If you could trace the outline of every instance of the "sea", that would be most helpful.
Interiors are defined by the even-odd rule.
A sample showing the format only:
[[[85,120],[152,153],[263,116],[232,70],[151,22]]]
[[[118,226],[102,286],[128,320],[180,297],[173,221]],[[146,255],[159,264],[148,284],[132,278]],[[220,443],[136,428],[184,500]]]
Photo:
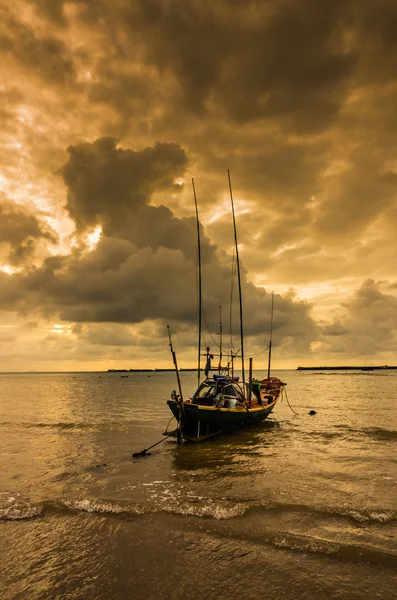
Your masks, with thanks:
[[[176,427],[166,402],[177,385],[174,372],[130,373],[16,373],[0,375],[0,599],[144,600],[375,599],[397,599],[397,371],[274,371],[288,386],[269,419],[248,429],[230,432],[199,444],[186,443],[179,447],[174,438],[162,436]],[[197,385],[197,373],[184,371],[181,375],[184,397],[191,396]],[[131,456],[163,440],[142,458]]]

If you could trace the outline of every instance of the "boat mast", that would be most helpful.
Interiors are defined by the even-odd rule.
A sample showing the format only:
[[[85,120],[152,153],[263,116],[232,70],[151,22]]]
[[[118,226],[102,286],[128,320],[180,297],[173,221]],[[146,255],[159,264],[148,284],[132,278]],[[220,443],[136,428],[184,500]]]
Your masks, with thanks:
[[[236,224],[233,198],[231,180],[230,176],[230,172],[228,169],[228,178],[230,194],[232,210],[235,243],[236,255],[237,270],[238,278],[239,298],[240,318],[240,332],[241,348],[242,370],[242,381],[244,393],[245,396],[245,382],[244,359],[244,345],[243,322],[242,302],[241,283],[240,266],[239,261],[238,246]]]
[[[269,347],[268,362],[268,370],[267,377],[269,380],[270,376],[271,359],[272,341],[273,321],[274,298],[274,292],[272,292],[271,314],[270,335]]]
[[[200,383],[200,365],[201,343],[202,321],[202,291],[201,268],[201,252],[200,233],[200,229],[197,200],[195,188],[194,180],[192,177],[192,183],[194,198],[196,214],[197,231],[198,247],[198,370],[197,374],[198,382],[198,387]]]
[[[221,373],[222,366],[222,309],[221,311],[222,307],[220,306],[219,305],[220,319],[220,334],[219,332],[220,338],[219,337],[220,344],[219,363],[218,368],[218,372]]]

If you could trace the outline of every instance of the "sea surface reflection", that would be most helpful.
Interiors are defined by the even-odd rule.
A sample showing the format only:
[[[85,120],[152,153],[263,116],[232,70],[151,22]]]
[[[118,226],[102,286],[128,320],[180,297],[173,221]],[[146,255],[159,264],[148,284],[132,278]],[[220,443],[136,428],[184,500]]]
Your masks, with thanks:
[[[397,398],[397,372],[291,372],[274,373],[287,381],[288,401],[279,402],[270,420],[246,430],[230,432],[204,443],[179,446],[169,437],[146,457],[134,460],[131,455],[159,441],[171,417],[166,401],[175,385],[173,373],[131,373],[122,378],[118,373],[0,374],[1,483],[0,491],[2,598],[155,598],[264,598],[264,589],[270,598],[395,598],[397,559],[397,420],[395,405]],[[195,390],[196,373],[182,373],[182,384],[187,395]]]

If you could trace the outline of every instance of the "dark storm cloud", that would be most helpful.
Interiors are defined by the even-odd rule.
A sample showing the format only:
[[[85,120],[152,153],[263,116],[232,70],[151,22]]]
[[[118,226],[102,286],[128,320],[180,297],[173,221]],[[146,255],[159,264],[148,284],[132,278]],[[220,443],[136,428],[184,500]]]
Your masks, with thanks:
[[[63,25],[65,21],[64,20],[64,4],[63,0],[27,0],[38,8],[38,12],[43,14],[52,22],[57,25]]]
[[[139,152],[117,148],[118,141],[112,138],[102,138],[91,144],[87,143],[69,147],[69,160],[61,171],[68,190],[67,209],[79,230],[101,223],[105,229],[105,234],[113,229],[119,230],[129,213],[139,210],[148,203],[154,190],[177,191],[180,186],[174,180],[184,173],[187,167],[187,157],[183,149],[178,144],[157,144],[152,148],[147,148]]]
[[[192,259],[196,258],[196,224],[193,218],[177,219],[166,206],[149,206],[153,192],[167,194],[180,192],[182,186],[175,181],[186,171],[188,160],[185,152],[178,144],[160,144],[137,151],[118,148],[116,139],[104,138],[92,143],[69,148],[69,160],[61,171],[65,182],[68,187],[68,199],[66,207],[78,230],[100,224],[105,237],[129,239],[137,248],[150,247],[155,250],[161,247],[180,250]],[[203,260],[211,252],[207,240],[203,245]]]
[[[385,157],[378,154],[378,150],[374,150],[371,144],[365,144],[353,152],[340,177],[334,182],[330,182],[322,206],[322,211],[314,224],[316,234],[323,239],[326,236],[336,241],[349,235],[359,239],[366,228],[388,209],[391,203],[395,203],[397,190],[395,174],[386,172]]]
[[[47,259],[42,267],[23,275],[15,275],[7,286],[7,294],[4,290],[1,305],[5,308],[10,306],[25,313],[39,308],[46,316],[59,316],[62,320],[71,322],[114,323],[141,323],[148,319],[172,322],[177,329],[186,325],[195,328],[197,318],[196,299],[196,279],[195,262],[186,259],[181,251],[159,248],[155,253],[149,247],[138,250],[128,242],[103,238],[94,251],[80,258],[68,259],[53,258]],[[276,300],[275,329],[280,342],[290,337],[296,338],[299,347],[307,347],[316,335],[316,327],[310,315],[310,306],[305,303],[279,296]],[[230,270],[222,267],[214,254],[212,263],[203,270],[205,318],[211,331],[217,331],[219,324],[219,305],[222,304],[227,314],[230,298]],[[252,338],[251,344],[265,343],[269,328],[270,299],[264,290],[243,282],[244,305],[246,314],[246,335]],[[234,335],[238,334],[238,308],[235,303],[233,323]]]
[[[40,33],[31,26],[23,22],[4,8],[1,11],[0,50],[3,55],[3,59],[11,60],[11,65],[21,66],[50,83],[64,84],[69,80],[73,80],[75,76],[74,66],[68,50],[67,45],[49,33]]]
[[[31,258],[39,242],[44,241],[55,244],[58,240],[56,233],[50,228],[46,222],[38,218],[22,206],[16,204],[0,196],[0,246],[5,247],[6,253],[3,261],[14,266],[18,266],[30,258]]]
[[[356,61],[356,54],[343,43],[343,26],[347,18],[344,2],[320,3],[314,0],[280,1],[262,4],[252,1],[204,3],[196,0],[189,1],[139,0],[132,2],[119,1],[111,4],[89,3],[90,10],[82,11],[81,15],[94,28],[100,28],[105,18],[106,24],[103,28],[120,47],[119,58],[131,59],[140,54],[146,63],[178,86],[177,105],[182,102],[184,110],[203,115],[214,111],[240,123],[259,119],[280,118],[292,129],[301,132],[310,132],[323,129],[329,125],[338,113],[346,91],[346,86]],[[129,76],[121,72],[114,89],[119,91],[122,83],[131,88]]]
[[[40,308],[45,315],[58,315],[63,321],[76,322],[141,323],[147,320],[172,321],[176,327],[195,326],[197,317],[196,286],[197,236],[195,220],[191,218],[179,219],[163,206],[148,206],[152,195],[175,191],[174,177],[186,166],[186,154],[176,145],[163,145],[136,151],[117,149],[115,140],[104,139],[69,149],[69,159],[62,171],[68,187],[68,208],[79,228],[102,224],[103,234],[94,251],[84,252],[78,248],[69,256],[54,256],[46,259],[41,267],[33,268],[15,276],[7,293],[3,295],[3,306],[12,305],[24,313]],[[231,290],[231,267],[228,257],[219,253],[202,231],[204,296],[206,319],[211,328],[218,328],[219,305],[229,306]],[[310,305],[287,298],[278,298],[275,327],[280,333],[280,339],[299,334],[302,344],[307,346],[317,330],[310,316]],[[269,294],[245,281],[243,270],[243,291],[248,314],[247,335],[260,339],[270,326],[263,314],[270,311]],[[133,224],[131,231],[125,226]]]
[[[357,291],[342,304],[345,310],[344,316],[338,319],[331,324],[324,327],[323,333],[329,346],[329,351],[339,351],[342,346],[345,352],[349,352],[354,355],[365,355],[372,356],[377,352],[397,352],[397,297],[383,291],[380,283],[368,278]]]

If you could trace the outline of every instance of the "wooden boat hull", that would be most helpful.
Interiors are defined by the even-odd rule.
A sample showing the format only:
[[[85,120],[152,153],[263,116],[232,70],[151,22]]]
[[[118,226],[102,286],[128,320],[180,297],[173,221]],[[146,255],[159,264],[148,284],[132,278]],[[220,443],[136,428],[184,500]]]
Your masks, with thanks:
[[[169,400],[167,403],[178,422],[180,421],[182,411],[182,435],[185,440],[196,442],[202,441],[223,432],[252,425],[257,424],[265,420],[272,411],[278,399],[273,402],[265,406],[256,406],[250,409],[234,408],[217,408],[213,406],[204,406],[187,402],[182,404],[174,400]]]

